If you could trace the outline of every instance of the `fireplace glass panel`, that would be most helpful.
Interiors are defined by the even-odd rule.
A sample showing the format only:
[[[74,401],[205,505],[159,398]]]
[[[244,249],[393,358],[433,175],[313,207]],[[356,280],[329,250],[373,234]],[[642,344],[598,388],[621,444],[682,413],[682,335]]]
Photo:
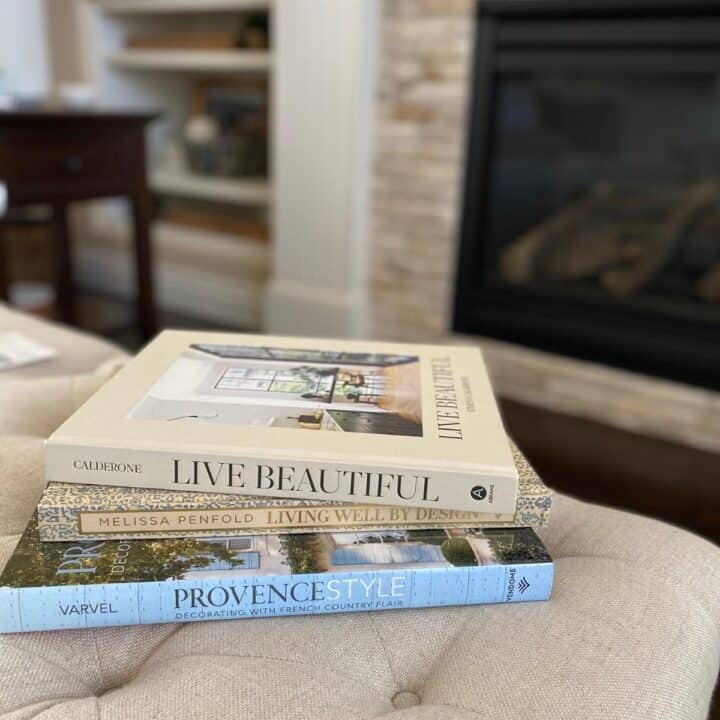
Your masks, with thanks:
[[[627,304],[668,315],[690,314],[715,324],[720,318],[720,74],[624,72],[569,70],[537,73],[501,74],[496,79],[486,192],[488,202],[484,228],[482,274],[484,285],[615,305]]]

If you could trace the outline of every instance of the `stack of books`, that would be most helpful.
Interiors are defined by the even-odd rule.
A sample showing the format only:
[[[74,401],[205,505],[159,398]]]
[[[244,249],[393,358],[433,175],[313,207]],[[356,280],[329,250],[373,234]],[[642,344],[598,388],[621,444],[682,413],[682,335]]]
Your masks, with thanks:
[[[548,523],[551,494],[504,431],[480,352],[475,348],[367,343],[245,335],[170,331],[162,333],[75,413],[46,441],[46,488],[33,517],[0,578],[0,632],[164,622],[361,611],[548,599],[552,588],[553,564],[533,528]]]

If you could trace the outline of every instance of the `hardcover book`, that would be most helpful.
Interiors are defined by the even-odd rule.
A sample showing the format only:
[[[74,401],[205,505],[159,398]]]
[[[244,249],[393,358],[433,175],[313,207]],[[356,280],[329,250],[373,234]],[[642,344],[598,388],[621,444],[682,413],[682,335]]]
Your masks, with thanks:
[[[164,331],[74,414],[46,442],[47,481],[212,492],[245,495],[445,509],[498,514],[514,514],[517,500],[517,473],[480,352],[475,348],[337,341],[216,333]]]
[[[152,623],[364,611],[454,605],[541,600],[549,598],[553,579],[553,562],[539,539],[530,528],[421,530],[291,535],[272,535],[206,539],[119,540],[60,543],[40,543],[35,515],[0,577],[0,633]]]
[[[516,446],[510,443],[519,477],[517,512],[506,515],[441,509],[339,503],[236,496],[226,494],[55,483],[48,485],[37,507],[40,540],[58,542],[82,539],[130,539],[160,537],[204,537],[275,533],[298,533],[395,528],[431,528],[479,526],[541,526],[547,524],[552,501],[550,492]]]

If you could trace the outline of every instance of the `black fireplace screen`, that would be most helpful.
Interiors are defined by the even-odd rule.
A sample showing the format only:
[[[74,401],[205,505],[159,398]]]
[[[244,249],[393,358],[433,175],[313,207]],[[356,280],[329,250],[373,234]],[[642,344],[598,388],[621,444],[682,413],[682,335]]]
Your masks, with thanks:
[[[507,17],[480,12],[461,249],[456,298],[455,329],[490,335],[704,384],[720,385],[720,24],[713,44],[712,30],[697,17],[646,18],[609,17],[555,18],[538,16],[539,0],[530,19],[514,13]],[[702,30],[694,43],[691,29]]]
[[[489,237],[492,243],[493,261],[488,267],[489,279],[521,286],[548,287],[567,294],[592,293],[596,298],[673,309],[681,302],[691,311],[716,313],[720,305],[720,136],[720,69],[717,75],[656,77],[636,73],[623,76],[621,85],[608,73],[545,73],[533,76],[501,78],[498,89],[496,147],[490,169]]]

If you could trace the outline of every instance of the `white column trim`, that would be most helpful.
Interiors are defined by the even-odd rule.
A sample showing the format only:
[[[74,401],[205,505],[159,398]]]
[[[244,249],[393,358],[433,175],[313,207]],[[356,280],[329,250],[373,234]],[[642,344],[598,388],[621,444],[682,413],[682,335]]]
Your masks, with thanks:
[[[274,271],[266,303],[265,329],[274,333],[361,337],[367,333],[367,300],[371,171],[379,32],[380,0],[277,0],[274,6],[274,174]]]

